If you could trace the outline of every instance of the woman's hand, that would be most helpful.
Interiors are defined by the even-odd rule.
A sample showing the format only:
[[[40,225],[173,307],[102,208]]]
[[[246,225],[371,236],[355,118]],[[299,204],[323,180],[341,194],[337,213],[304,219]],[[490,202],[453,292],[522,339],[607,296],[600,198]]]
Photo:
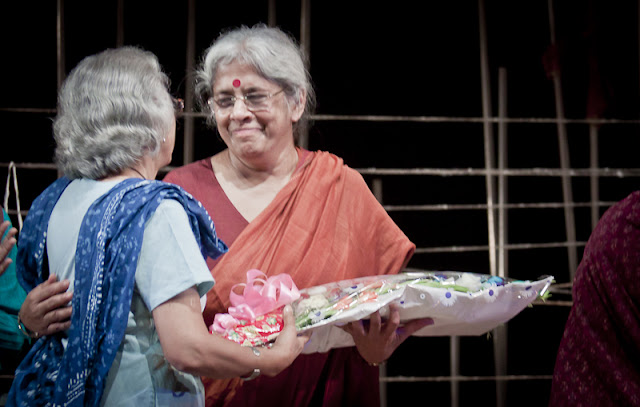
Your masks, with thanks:
[[[71,306],[66,306],[72,300],[72,293],[67,291],[69,284],[69,280],[57,281],[57,276],[53,275],[49,276],[48,280],[40,284],[29,292],[21,307],[19,314],[20,319],[27,329],[37,334],[38,336],[49,335],[69,328],[71,323],[70,319],[72,311]]]
[[[16,239],[17,229],[12,227],[8,231],[6,237],[4,235],[10,225],[10,221],[5,221],[0,224],[0,237],[2,237],[2,240],[0,244],[0,275],[2,275],[13,261],[8,256],[10,252],[16,243]]]
[[[307,335],[297,336],[293,314],[290,306],[284,308],[284,326],[272,348],[257,348],[259,356],[248,347],[237,344],[216,334],[209,333],[203,320],[198,292],[192,287],[156,307],[152,312],[160,343],[166,358],[176,369],[195,375],[217,378],[226,378],[244,376],[251,373],[256,367],[266,376],[274,376],[289,366],[302,350],[308,339]]]
[[[283,321],[284,325],[282,330],[278,335],[274,344],[268,352],[272,353],[276,356],[274,365],[261,369],[261,373],[267,376],[275,376],[290,365],[302,351],[306,343],[310,337],[310,333],[306,333],[298,334],[295,325],[295,319],[291,305],[286,305],[283,310]]]
[[[397,304],[389,304],[389,318],[383,323],[379,311],[372,314],[369,321],[368,328],[363,321],[355,321],[342,328],[351,335],[360,354],[369,364],[377,364],[386,361],[400,344],[406,340],[411,334],[426,326],[431,325],[435,322],[431,318],[417,319],[400,326],[400,318]]]

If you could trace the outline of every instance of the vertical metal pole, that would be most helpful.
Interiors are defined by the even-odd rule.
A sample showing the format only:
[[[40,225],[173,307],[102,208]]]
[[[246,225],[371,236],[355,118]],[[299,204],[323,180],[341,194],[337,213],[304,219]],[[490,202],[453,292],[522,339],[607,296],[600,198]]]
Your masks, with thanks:
[[[372,191],[378,202],[382,205],[383,199],[383,193],[382,178],[374,178],[372,184]],[[380,398],[380,407],[386,407],[388,403],[387,402],[387,383],[381,380],[379,384]],[[382,378],[386,377],[386,364],[379,365],[379,376],[382,380]]]
[[[64,37],[64,0],[57,0],[56,29],[56,39],[57,75],[57,89],[60,89],[64,80],[66,75],[65,68],[65,60]]]
[[[450,336],[450,372],[452,377],[450,387],[451,403],[451,407],[459,407],[459,382],[456,378],[460,375],[460,363],[459,359],[460,351],[460,338],[457,336]]]
[[[485,168],[488,171],[494,168],[494,152],[493,133],[491,120],[491,101],[490,80],[488,58],[486,34],[484,0],[479,0],[480,55],[481,69],[482,103],[483,117]],[[492,174],[489,174],[485,177],[486,183],[487,215],[488,230],[490,274],[496,276],[496,253],[494,205],[494,180]]]
[[[116,43],[116,47],[120,47],[124,45],[124,0],[117,0],[117,22]]]
[[[507,161],[508,157],[507,126],[505,119],[508,117],[507,104],[507,70],[502,66],[499,70],[499,79],[498,83],[499,89],[499,96],[498,105],[499,113],[498,136],[498,166],[499,170],[498,183],[498,205],[499,209],[498,222],[498,237],[499,241],[498,248],[498,276],[505,278],[508,276],[508,256],[505,247],[508,240],[507,215],[505,207],[507,200],[507,193],[508,189],[507,178],[504,174],[504,170],[508,167]]]
[[[485,169],[489,171],[495,168],[493,130],[490,120],[492,114],[491,103],[491,94],[487,42],[484,0],[479,0],[480,55],[481,59],[483,124],[484,128],[484,139]],[[497,275],[495,216],[494,202],[495,198],[494,177],[488,173],[486,178],[487,218],[488,228],[490,275]],[[494,330],[494,363],[496,375],[504,374],[506,355],[505,332],[499,328]],[[506,385],[500,381],[496,381],[496,407],[503,407],[506,399]]]
[[[195,57],[195,9],[196,7],[195,0],[188,0],[188,10],[186,54],[186,75],[188,79],[185,86],[185,112],[194,112],[194,84],[190,73],[194,72],[196,55]],[[183,115],[184,122],[183,145],[183,165],[193,162],[194,158],[194,117],[190,115]]]
[[[273,27],[275,27],[277,23],[276,14],[276,0],[269,0],[268,3],[268,26]]]
[[[310,26],[311,8],[311,4],[310,0],[301,0],[301,7],[300,30],[300,44],[303,52],[309,62],[310,62]]]
[[[301,0],[300,38],[300,44],[303,53],[306,57],[309,64],[310,64],[310,41],[311,5],[311,0]],[[301,148],[309,148],[309,141],[308,126],[305,126],[300,129],[299,144]]]
[[[505,205],[507,198],[507,177],[503,174],[507,164],[507,126],[504,120],[507,116],[507,74],[505,68],[499,68],[499,75],[498,88],[499,95],[498,106],[499,114],[498,137],[498,166],[499,170],[498,183],[498,226],[498,237],[499,241],[498,250],[498,275],[504,278],[508,276],[508,256],[505,248],[507,240],[507,216]],[[494,362],[496,376],[505,376],[507,373],[507,360],[508,356],[507,345],[507,326],[504,324],[497,327],[493,330]],[[507,402],[506,397],[507,383],[499,379],[496,383],[496,406],[506,406]]]
[[[591,204],[591,217],[592,231],[596,225],[600,217],[599,206],[599,176],[596,172],[599,167],[598,140],[598,127],[594,124],[590,124],[589,127],[590,151],[590,165],[592,172],[590,178]]]
[[[570,167],[569,151],[565,121],[565,119],[560,73],[557,69],[552,72],[556,110],[558,138],[561,168],[565,172],[562,176],[562,185],[564,206],[566,237],[569,244],[567,248],[569,261],[569,273],[572,282],[577,265],[577,255],[575,222],[573,209],[571,205],[573,201],[571,181],[571,177],[566,173]],[[548,6],[550,29],[550,36],[551,44],[555,46],[556,40],[554,11],[553,8],[553,0],[548,0]]]
[[[65,50],[64,45],[65,41],[64,30],[64,0],[57,0],[56,25],[56,47],[57,69],[57,91],[61,88],[63,82],[66,76],[65,67]],[[63,175],[62,171],[58,168],[57,173],[58,178],[62,177]]]

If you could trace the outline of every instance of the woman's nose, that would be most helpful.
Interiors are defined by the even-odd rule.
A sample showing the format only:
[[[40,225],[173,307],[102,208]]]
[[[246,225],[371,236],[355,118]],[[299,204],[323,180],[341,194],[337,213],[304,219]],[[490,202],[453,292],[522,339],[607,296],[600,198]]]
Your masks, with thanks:
[[[250,112],[247,107],[243,98],[237,98],[232,108],[231,115],[231,119],[236,119],[243,118],[250,114]]]

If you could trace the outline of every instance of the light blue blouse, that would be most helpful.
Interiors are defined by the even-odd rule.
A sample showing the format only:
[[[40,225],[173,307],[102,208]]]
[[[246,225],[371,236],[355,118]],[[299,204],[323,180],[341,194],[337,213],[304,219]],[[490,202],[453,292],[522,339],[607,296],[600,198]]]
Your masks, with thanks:
[[[215,284],[188,223],[187,214],[177,201],[164,200],[147,223],[135,277],[135,286],[124,339],[109,373],[102,402],[102,406],[204,406],[204,390],[199,377],[181,372],[173,368],[164,357],[152,317],[152,312],[154,308],[184,291],[195,286],[202,297]],[[81,222],[91,204],[118,183],[88,180],[75,180],[67,187],[53,210],[47,231],[47,248],[50,271],[62,279],[69,279],[73,290],[75,251]]]

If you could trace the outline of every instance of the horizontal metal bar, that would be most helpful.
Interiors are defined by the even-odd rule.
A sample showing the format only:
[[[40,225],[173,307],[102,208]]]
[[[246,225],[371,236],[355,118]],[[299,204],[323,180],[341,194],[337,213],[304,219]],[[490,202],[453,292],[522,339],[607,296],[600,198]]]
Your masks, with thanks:
[[[26,169],[50,169],[57,170],[56,164],[52,163],[14,163],[15,166],[18,170],[19,168]],[[10,164],[11,163],[0,163],[0,167],[4,167],[8,168]]]
[[[565,283],[559,283],[553,284],[553,287],[558,288],[572,288],[573,284],[573,282],[569,282]]]
[[[542,168],[512,169],[459,168],[453,168],[449,169],[441,168],[412,168],[408,169],[398,168],[360,168],[362,169],[355,169],[364,175],[426,175],[449,176],[484,176],[488,175],[499,176],[548,176],[552,177],[567,176],[574,176],[578,177],[587,176],[614,177],[623,178],[626,176],[636,176],[640,177],[640,168],[604,168],[598,169],[594,168],[572,169]],[[56,168],[54,164],[50,163],[15,163],[17,168]],[[176,167],[168,166],[161,170],[161,172],[168,171]],[[8,167],[10,163],[0,163],[0,167]]]
[[[364,175],[426,175],[449,176],[546,176],[554,177],[567,176],[579,177],[586,176],[614,177],[623,178],[626,176],[640,176],[640,168],[603,168],[597,169],[593,168],[575,169],[543,168],[511,169],[460,168],[444,169],[440,168],[360,168],[357,171]]]
[[[548,300],[543,301],[541,300],[537,300],[532,303],[532,305],[536,306],[540,306],[544,305],[549,306],[561,306],[570,307],[574,304],[573,303],[572,301],[568,301]]]
[[[582,241],[572,242],[565,242],[528,243],[510,244],[495,247],[498,250],[503,248],[507,250],[537,249],[546,248],[571,247],[583,246],[587,243]],[[436,247],[416,248],[415,254],[453,252],[486,251],[490,249],[488,245],[469,245],[467,246],[446,246]]]
[[[572,295],[572,290],[570,289],[563,289],[555,288],[552,286],[553,287],[549,287],[549,292],[562,295]]]
[[[2,107],[4,108],[0,108],[0,112],[21,113],[37,113],[52,114],[56,114],[57,110],[58,109],[52,108],[10,108]]]
[[[444,376],[426,377],[404,376],[395,376],[381,377],[380,382],[449,382],[490,381],[502,381],[525,380],[551,380],[554,375],[503,375],[499,376]]]
[[[552,209],[570,207],[590,207],[594,205],[601,207],[608,207],[617,202],[614,201],[602,201],[594,203],[586,202],[563,203],[559,202],[525,203],[499,204],[494,204],[492,208],[497,209]],[[390,212],[395,211],[436,211],[459,210],[487,210],[488,204],[433,204],[431,205],[383,205],[384,209]]]
[[[444,376],[426,377],[404,376],[389,376],[380,378],[380,382],[446,382],[457,381],[461,382],[480,381],[503,381],[526,380],[550,380],[554,377],[551,375],[507,375],[503,376]],[[14,380],[14,375],[0,375],[0,379],[5,379]]]
[[[418,116],[396,115],[349,115],[327,114],[315,114],[310,116],[311,120],[318,121],[342,121],[399,122],[442,123],[515,123],[554,124],[640,124],[640,120],[624,119],[586,118],[585,119],[555,118],[551,117],[547,118],[523,117],[518,118],[512,117],[465,117],[443,116]],[[2,107],[0,111],[19,113],[57,113],[57,108],[10,108]],[[207,118],[207,113],[196,111],[185,111],[178,114],[184,117]]]

